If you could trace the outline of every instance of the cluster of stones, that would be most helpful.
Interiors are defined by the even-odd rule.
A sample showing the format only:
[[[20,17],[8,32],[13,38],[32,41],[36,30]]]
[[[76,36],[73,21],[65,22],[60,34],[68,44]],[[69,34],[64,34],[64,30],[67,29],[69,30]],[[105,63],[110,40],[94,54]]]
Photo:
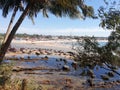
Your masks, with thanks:
[[[98,87],[107,88],[115,87],[120,85],[120,80],[116,80],[116,81],[105,82],[101,82],[101,83],[95,85],[94,87],[98,88],[96,87],[100,88]]]
[[[60,56],[66,58],[72,59],[75,54],[72,52],[65,52],[60,50],[46,49],[37,48],[33,49],[29,48],[22,48],[18,49],[14,48],[10,48],[9,47],[8,52],[18,53],[25,54],[30,54],[43,55],[53,55]]]

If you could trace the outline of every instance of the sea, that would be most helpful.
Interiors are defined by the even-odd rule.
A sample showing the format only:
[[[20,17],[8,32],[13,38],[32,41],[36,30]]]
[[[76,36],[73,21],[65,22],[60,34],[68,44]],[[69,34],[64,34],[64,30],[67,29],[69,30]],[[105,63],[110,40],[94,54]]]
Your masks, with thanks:
[[[75,42],[70,41],[72,42],[61,42],[61,44],[66,45],[73,46],[77,46],[78,45],[77,42],[73,41]],[[105,46],[107,43],[107,41],[98,41],[99,46]]]

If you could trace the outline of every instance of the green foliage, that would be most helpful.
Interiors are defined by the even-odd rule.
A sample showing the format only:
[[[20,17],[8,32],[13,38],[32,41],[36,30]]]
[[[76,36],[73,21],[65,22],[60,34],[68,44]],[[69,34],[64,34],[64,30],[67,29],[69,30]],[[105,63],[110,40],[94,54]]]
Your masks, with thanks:
[[[84,39],[81,43],[81,47],[82,45],[83,47],[84,48],[86,53],[90,53],[91,52],[96,53],[97,45],[98,47],[98,42],[95,41],[97,40],[93,37],[84,37]]]
[[[115,30],[119,30],[120,24],[120,17],[119,19],[120,15],[120,11],[118,10],[119,11],[114,10],[110,10],[109,12],[102,14],[105,16],[99,16],[102,17],[102,21],[100,25],[102,27],[107,28],[105,29]]]
[[[3,10],[3,15],[5,18],[8,14],[9,10],[13,9],[15,7],[19,7],[17,8],[21,11],[23,9],[22,2],[21,1],[23,0],[0,0],[0,6]]]
[[[6,64],[2,64],[1,66],[0,64],[0,87],[3,87],[10,82],[11,75],[11,71],[12,69],[11,65]]]
[[[87,37],[83,38],[82,42],[78,40],[78,45],[79,45],[76,50],[77,51],[77,55],[76,55],[75,59],[79,61],[81,66],[86,67],[92,68],[91,67],[91,66],[93,67],[97,65],[102,65],[104,63],[108,65],[108,63],[111,67],[114,63],[114,61],[119,61],[120,59],[120,52],[119,54],[120,50],[120,13],[119,4],[116,3],[118,2],[115,2],[111,4],[114,6],[110,6],[110,8],[108,9],[101,7],[99,11],[99,15],[101,19],[101,23],[100,25],[104,28],[112,30],[114,30],[108,38],[108,41],[106,45],[104,46],[100,46],[94,37]],[[118,6],[116,7],[115,5],[117,4]],[[107,1],[106,4],[108,5]]]
[[[75,54],[74,59],[78,62],[80,67],[82,67],[82,71],[80,75],[83,75],[88,77],[89,79],[87,80],[90,86],[94,85],[92,79],[96,77],[95,76],[93,71],[97,65],[98,66],[99,66],[104,69],[111,71],[110,73],[105,73],[108,75],[101,75],[101,79],[106,80],[104,81],[111,79],[109,78],[114,76],[114,73],[118,74],[120,77],[120,73],[115,70],[119,68],[116,68],[120,66],[120,34],[117,32],[112,32],[110,36],[108,38],[108,42],[106,42],[106,45],[102,46],[100,46],[98,42],[95,38],[96,37],[84,37],[82,40],[80,39],[77,40],[77,46],[75,50],[76,50],[76,56]]]
[[[99,16],[101,19],[100,27],[101,25],[101,27],[106,29],[113,30],[113,31],[109,37],[108,38],[108,44],[107,42],[106,46],[102,47],[101,52],[103,53],[102,56],[103,58],[101,59],[104,59],[110,62],[113,62],[114,60],[116,61],[117,59],[117,62],[120,58],[119,55],[120,57],[120,52],[119,54],[120,50],[120,0],[116,1],[117,0],[111,0],[109,1],[105,0],[106,6],[107,7],[103,6],[99,8],[101,9],[97,10],[99,11]]]
[[[13,78],[9,84],[8,84],[7,88],[8,90],[12,89],[17,90],[23,90],[23,88],[24,87],[25,90],[44,90],[41,85],[38,84],[35,80],[30,78],[31,79],[25,79],[17,78]],[[26,81],[25,83],[23,87],[23,83],[23,80],[27,80]]]
[[[112,30],[117,30],[115,31],[120,32],[120,0],[116,1],[117,0],[112,0],[112,2],[108,1],[108,3],[106,0],[107,5],[106,3],[106,7],[104,6],[100,7],[99,11],[98,9],[99,13],[99,16],[101,20],[100,26],[104,28]]]
[[[77,51],[75,58],[75,60],[79,61],[80,65],[80,66],[85,67],[94,68],[94,66],[99,65],[103,65],[104,63],[109,64],[112,66],[113,65],[115,65],[114,61],[119,62],[120,58],[120,34],[116,32],[112,32],[110,36],[108,37],[108,41],[105,46],[100,46],[97,41],[94,37],[84,37],[82,41],[80,40],[78,40],[78,47],[76,49],[76,53]]]
[[[33,17],[37,17],[38,12],[39,13],[42,13],[44,17],[48,17],[48,12],[58,17],[65,17],[67,16],[71,18],[81,18],[90,17],[94,18],[94,11],[92,7],[85,4],[84,0],[37,0],[39,1],[33,0],[24,0],[24,3],[23,0],[0,0],[0,6],[3,10],[3,16],[5,17],[7,16],[9,11],[15,7],[19,7],[17,8],[21,10],[21,8],[25,9],[24,8],[28,3],[32,5],[31,6],[29,10],[28,15],[32,20],[33,22]]]
[[[93,68],[94,66],[95,64],[96,66],[97,62],[95,62],[99,60],[98,56],[99,58],[99,53],[98,52],[99,48],[100,48],[98,43],[94,37],[83,37],[82,41],[78,39],[77,44],[78,42],[78,47],[76,47],[76,53],[77,51],[75,58],[75,60],[79,62],[81,67],[86,67]]]
[[[13,77],[15,78],[11,78],[12,74],[12,65],[10,64],[1,64],[0,67],[0,90],[22,90],[23,84],[22,85],[23,81],[23,80],[19,78]],[[26,83],[24,87],[28,90],[42,90],[41,84],[40,86],[35,80],[30,79],[26,79]]]
[[[120,8],[120,1],[116,2],[115,0],[112,1],[114,2],[110,3],[106,0],[104,0],[108,8],[100,7],[99,12],[99,16],[101,19],[100,27],[111,30],[114,30],[108,38],[108,42],[104,46],[100,46],[94,37],[84,37],[82,40],[82,41],[78,39],[78,45],[76,49],[76,53],[75,60],[79,62],[80,66],[83,67],[83,73],[82,71],[81,75],[86,75],[90,77],[91,78],[93,78],[94,75],[93,74],[95,73],[90,74],[88,75],[89,70],[92,70],[96,67],[94,66],[99,66],[107,70],[111,71],[113,72],[107,73],[109,75],[101,75],[101,78],[104,80],[109,80],[109,77],[113,76],[114,73],[118,74],[120,77],[120,73],[116,71],[117,67],[119,67],[120,65]],[[91,84],[90,80],[89,79],[89,84]],[[91,76],[89,75],[93,75]]]

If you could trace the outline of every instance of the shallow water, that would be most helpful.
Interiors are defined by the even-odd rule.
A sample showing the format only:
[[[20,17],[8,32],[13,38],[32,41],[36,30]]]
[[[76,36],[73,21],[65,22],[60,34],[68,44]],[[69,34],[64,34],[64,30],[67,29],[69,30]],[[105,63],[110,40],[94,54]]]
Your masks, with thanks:
[[[46,67],[52,69],[58,69],[60,71],[64,72],[63,70],[63,66],[65,65],[69,66],[70,70],[70,71],[67,72],[67,75],[73,75],[71,76],[81,77],[80,74],[81,74],[83,70],[78,64],[76,68],[72,66],[72,63],[76,62],[73,60],[68,60],[64,58],[62,58],[58,56],[48,56],[47,54],[48,60],[44,60],[45,55],[35,56],[37,55],[31,55],[25,54],[23,55],[18,55],[14,56],[14,58],[18,58],[18,60],[14,61],[11,62],[14,63],[12,62],[17,63],[14,65],[18,66],[22,66],[23,68],[27,68],[42,67]],[[109,71],[102,68],[100,66],[96,66],[93,70],[93,71],[95,75],[95,81],[97,82],[102,81],[101,77],[99,76],[105,74],[108,72],[109,72]],[[110,79],[110,81],[119,80],[120,80],[120,76],[116,74],[115,73],[113,78],[112,76]],[[12,60],[4,60],[4,62],[6,62],[10,63],[11,61]],[[21,57],[25,59],[27,59],[25,62],[25,60],[23,61],[20,60]],[[117,71],[120,73],[120,67]],[[37,72],[41,72],[41,70],[37,70]],[[33,59],[37,59],[38,60],[33,60]],[[45,71],[44,69],[45,72],[49,70],[47,70]],[[30,61],[26,61],[28,60],[29,60]],[[95,68],[97,67],[97,69]]]
[[[61,42],[62,45],[66,45],[73,46],[77,46],[79,44],[76,42],[71,42],[73,41],[69,42]],[[100,47],[101,46],[105,46],[107,42],[102,41],[98,41]]]

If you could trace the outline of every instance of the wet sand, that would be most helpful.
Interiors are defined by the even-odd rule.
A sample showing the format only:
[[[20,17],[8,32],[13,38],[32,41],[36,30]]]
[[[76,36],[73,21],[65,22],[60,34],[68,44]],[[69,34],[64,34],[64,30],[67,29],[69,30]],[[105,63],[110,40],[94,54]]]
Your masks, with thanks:
[[[13,40],[11,44],[12,47],[19,48],[39,48],[50,49],[59,50],[68,51],[72,51],[72,45],[64,44],[64,42],[73,42],[69,40],[56,40],[42,41],[33,41],[19,40]]]

